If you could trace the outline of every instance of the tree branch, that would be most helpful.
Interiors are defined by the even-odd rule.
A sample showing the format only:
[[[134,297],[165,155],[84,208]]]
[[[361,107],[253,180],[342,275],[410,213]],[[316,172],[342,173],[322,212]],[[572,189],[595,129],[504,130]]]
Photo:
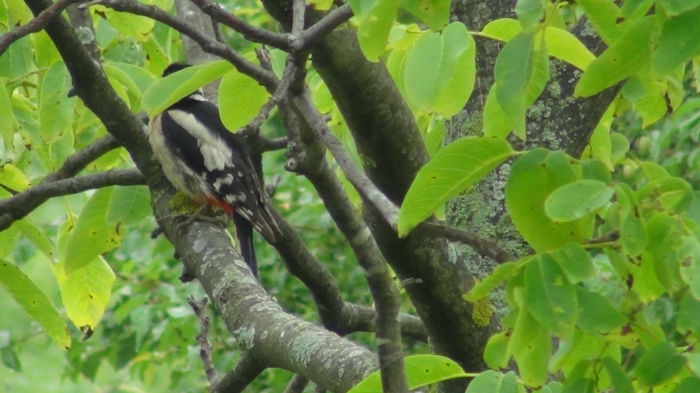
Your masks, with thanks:
[[[419,225],[424,231],[422,232],[431,237],[443,238],[450,241],[462,243],[467,245],[474,249],[480,255],[492,259],[498,262],[506,262],[514,259],[514,257],[504,249],[494,242],[478,236],[473,233],[427,221]]]
[[[0,35],[0,56],[4,53],[7,48],[15,41],[29,34],[42,30],[54,17],[62,12],[67,6],[82,0],[59,0],[53,4],[27,23],[8,32]]]
[[[4,200],[0,200],[0,232],[8,227],[15,221],[24,217],[45,201],[53,197],[62,196],[82,192],[87,190],[117,185],[145,185],[145,179],[137,169],[128,169],[126,170],[115,170],[45,183],[38,185]]]

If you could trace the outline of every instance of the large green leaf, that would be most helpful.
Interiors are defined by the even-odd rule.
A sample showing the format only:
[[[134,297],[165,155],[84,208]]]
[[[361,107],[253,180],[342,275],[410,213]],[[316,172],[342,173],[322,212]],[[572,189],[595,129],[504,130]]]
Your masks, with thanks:
[[[585,71],[588,67],[595,59],[595,55],[574,35],[568,31],[551,26],[547,26],[545,30],[545,38],[548,51],[550,55],[559,59],[567,62]]]
[[[499,372],[491,370],[489,370],[480,374],[472,381],[470,383],[465,393],[524,393],[525,389],[518,383],[518,379],[514,373],[510,372],[505,375]]]
[[[189,67],[169,75],[149,87],[144,94],[142,100],[142,107],[152,117],[158,114],[179,100],[200,88],[214,81],[232,69],[232,65],[227,61],[221,60]]]
[[[111,296],[111,287],[115,277],[114,273],[102,257],[98,256],[87,263],[76,268],[68,274],[65,270],[65,264],[61,262],[53,265],[53,270],[59,284],[62,300],[69,318],[77,326],[82,329],[94,330],[102,316]]]
[[[102,188],[95,193],[84,207],[76,224],[72,230],[62,259],[65,263],[66,274],[70,274],[75,270],[81,268],[90,263],[101,254],[119,245],[121,239],[116,230],[116,226],[107,226],[106,217],[110,204],[113,188]]]
[[[606,184],[598,180],[582,179],[565,185],[557,189],[550,194],[545,201],[545,211],[548,217],[555,222],[567,222],[576,220],[596,211],[606,205],[614,194],[614,190]]]
[[[578,316],[576,323],[584,332],[592,334],[601,333],[607,333],[624,325],[627,321],[625,317],[614,307],[610,303],[605,297],[599,294],[577,286],[576,291],[577,297],[581,310]]]
[[[68,349],[71,344],[71,338],[68,332],[65,321],[61,316],[47,297],[32,280],[17,267],[8,262],[0,260],[0,285],[7,290],[10,294],[21,306],[42,328],[60,347]]]
[[[633,75],[650,62],[653,42],[652,38],[657,30],[657,19],[653,15],[641,19],[629,28],[626,33],[587,67],[575,89],[575,95],[581,97],[591,96]]]
[[[645,352],[639,360],[635,368],[634,372],[638,379],[644,384],[650,386],[658,385],[668,380],[681,371],[686,362],[684,357],[677,353],[676,349],[668,342],[662,342]]]
[[[619,362],[610,357],[606,357],[601,360],[609,376],[616,393],[636,393],[632,385],[630,378],[622,367]]]
[[[660,37],[659,37],[657,50],[654,54],[654,66],[657,72],[664,74],[669,73],[684,63],[700,53],[700,17],[700,7],[697,7],[670,19],[664,23]]]
[[[549,330],[537,322],[527,309],[521,308],[518,313],[511,337],[509,341],[508,352],[512,354],[518,366],[519,373],[523,382],[529,386],[539,386],[547,380],[548,372],[548,365],[551,355],[551,339]]]
[[[68,98],[68,92],[71,88],[71,79],[63,62],[56,62],[47,70],[41,81],[39,103],[39,118],[41,133],[41,138],[44,143],[49,144],[58,141],[63,134],[72,132],[71,125],[75,103],[75,98]]]
[[[574,284],[589,278],[595,273],[595,269],[588,253],[581,245],[582,244],[572,242],[557,251],[552,255],[567,276],[570,281]]]
[[[508,365],[510,354],[508,351],[508,346],[510,334],[503,332],[499,332],[490,337],[484,349],[484,360],[488,367],[497,369],[498,368],[504,368]]]
[[[700,1],[696,0],[657,0],[656,3],[661,6],[669,13],[673,15],[679,14],[696,7],[700,6]]]
[[[538,252],[544,252],[560,248],[571,242],[578,242],[588,238],[592,232],[592,217],[585,217],[576,221],[561,223],[557,223],[548,218],[544,209],[544,202],[551,192],[563,185],[577,180],[578,176],[573,166],[566,155],[560,152],[550,152],[544,149],[534,149],[521,157],[514,162],[506,187],[506,204],[513,223],[527,242]]]
[[[438,151],[432,159],[419,171],[404,200],[399,213],[398,224],[399,235],[404,236],[417,225],[435,212],[437,208],[451,198],[468,189],[512,155],[513,151],[508,143],[503,140],[481,137],[466,137],[456,141]]]
[[[219,86],[218,99],[221,119],[224,125],[230,130],[234,131],[239,129],[247,124],[256,117],[259,112],[261,107],[267,102],[270,96],[266,89],[250,77],[235,70],[225,73]]]
[[[444,356],[423,354],[404,357],[404,366],[407,378],[409,389],[413,390],[426,385],[432,384],[449,379],[460,378],[469,376],[456,362]],[[383,392],[380,375],[378,371],[369,375],[363,380],[353,387],[348,393],[379,393]]]
[[[475,42],[463,24],[459,22],[453,22],[446,27],[441,34],[428,31],[421,36],[407,54],[403,81],[408,101],[415,107],[421,110],[429,110],[436,111],[446,117],[453,116],[462,109],[470,95],[474,84],[475,68]]]
[[[529,262],[525,271],[525,298],[528,308],[535,319],[547,328],[562,336],[572,333],[578,313],[578,302],[575,287],[569,283],[562,270],[552,257],[545,254]]]
[[[534,34],[519,34],[508,42],[503,48],[496,59],[494,69],[496,96],[500,106],[511,121],[514,127],[520,134],[524,134],[525,130],[526,94],[528,83],[532,77],[535,63]]]

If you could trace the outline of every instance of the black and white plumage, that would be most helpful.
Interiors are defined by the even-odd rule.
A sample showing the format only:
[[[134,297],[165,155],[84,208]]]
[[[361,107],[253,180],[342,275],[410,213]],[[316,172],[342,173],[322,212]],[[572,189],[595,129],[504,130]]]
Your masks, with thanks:
[[[148,138],[156,157],[161,164],[165,175],[175,188],[202,204],[207,203],[219,207],[234,219],[242,254],[253,273],[257,275],[257,264],[253,247],[251,225],[271,242],[275,242],[279,230],[272,214],[258,174],[241,137],[230,132],[221,122],[217,106],[204,98],[200,92],[195,92],[180,100],[152,119],[149,125]],[[165,69],[164,76],[187,66],[179,64],[174,64]]]

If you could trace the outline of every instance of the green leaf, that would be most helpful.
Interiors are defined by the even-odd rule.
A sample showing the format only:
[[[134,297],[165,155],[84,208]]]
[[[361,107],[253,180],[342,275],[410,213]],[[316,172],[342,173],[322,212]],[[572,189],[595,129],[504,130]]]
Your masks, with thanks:
[[[669,13],[673,15],[676,15],[696,7],[700,6],[700,1],[696,0],[657,0],[656,3],[661,6]]]
[[[108,20],[110,25],[125,36],[132,37],[142,41],[151,33],[154,27],[155,23],[154,19],[126,12],[122,12],[106,7],[97,5],[94,11],[100,11],[104,17]]]
[[[517,317],[509,343],[508,352],[512,354],[517,364],[519,372],[522,382],[531,387],[542,385],[548,377],[548,365],[551,354],[551,337],[548,329],[537,322],[527,309],[521,308],[518,312]]]
[[[599,294],[577,286],[576,291],[578,302],[580,309],[576,323],[580,329],[589,334],[603,333],[607,333],[624,325],[627,321],[625,317],[612,306],[606,298]]]
[[[511,336],[505,332],[499,332],[490,337],[484,349],[484,360],[489,368],[505,368],[508,364],[510,356],[508,349],[509,337]]]
[[[463,298],[468,301],[474,302],[489,294],[489,292],[496,288],[502,283],[517,273],[518,269],[522,266],[522,262],[507,262],[497,265],[493,272],[477,283]]]
[[[52,266],[59,285],[62,299],[68,316],[73,323],[80,328],[94,330],[102,316],[111,296],[111,287],[115,277],[114,273],[102,257],[98,256],[87,263],[76,268],[68,274],[65,270],[65,264],[60,262]]]
[[[506,187],[506,204],[513,223],[524,238],[537,252],[545,252],[563,247],[570,242],[578,242],[588,238],[592,232],[592,217],[586,217],[580,220],[562,223],[557,223],[548,218],[544,209],[544,201],[550,193],[562,185],[570,183],[578,179],[577,175],[567,156],[560,152],[550,152],[544,149],[535,149],[515,160]]]
[[[619,362],[608,356],[602,359],[603,364],[612,384],[615,389],[615,393],[636,393],[629,377],[619,363]]]
[[[596,180],[584,179],[563,186],[557,189],[550,194],[545,201],[545,211],[548,217],[555,222],[567,222],[576,220],[596,211],[606,205],[610,200],[614,193],[613,189],[602,182]]]
[[[490,138],[466,137],[453,142],[436,153],[434,157],[419,171],[404,200],[400,210],[398,220],[399,236],[402,237],[409,233],[414,227],[434,213],[438,207],[451,198],[468,189],[514,153],[506,141]]]
[[[408,100],[412,105],[420,110],[434,110],[446,117],[453,116],[462,109],[470,95],[474,84],[475,68],[475,43],[462,22],[455,22],[448,25],[441,34],[429,31],[424,33],[407,53],[405,66],[403,83]]]
[[[0,119],[4,120],[0,122],[0,138],[4,144],[5,148],[9,151],[12,150],[13,144],[14,134],[18,125],[17,121],[12,110],[12,105],[10,99],[9,93],[5,85],[5,79],[0,77]]]
[[[508,42],[503,48],[497,57],[494,68],[496,96],[501,107],[510,119],[516,130],[523,134],[525,130],[526,95],[527,86],[533,74],[535,52],[534,47],[534,34],[519,34]]]
[[[450,1],[444,0],[402,0],[402,6],[422,21],[426,23],[432,30],[437,30],[441,28],[449,22],[450,10]]]
[[[114,227],[106,225],[106,216],[114,188],[103,188],[94,193],[83,209],[70,235],[63,259],[65,263],[66,274],[70,274],[75,270],[81,268],[90,263],[101,254],[117,246],[121,240]]]
[[[404,358],[404,363],[409,389],[413,390],[423,386],[433,384],[445,380],[464,377],[468,376],[460,366],[452,360],[444,356],[423,354],[421,355],[412,355]],[[380,393],[383,391],[379,372],[377,371],[372,373],[352,388],[348,393]]]
[[[583,74],[575,89],[574,96],[585,97],[593,95],[633,75],[641,69],[651,61],[652,38],[657,30],[656,18],[652,16],[647,16],[638,21],[595,60],[591,63]]]
[[[258,82],[246,75],[241,73],[236,70],[233,70],[223,75],[219,89],[218,97],[221,119],[224,125],[230,130],[237,130],[243,127],[255,118],[259,112],[261,107],[268,101],[270,95],[265,88],[261,86]]]
[[[385,52],[386,43],[401,0],[381,0],[373,1],[370,6],[360,5],[361,3],[370,4],[370,2],[359,0],[349,1],[359,20],[358,31],[357,33],[360,47],[367,58],[371,61],[378,61],[380,56]],[[357,12],[356,9],[361,9],[361,12]]]
[[[75,98],[69,98],[68,93],[71,88],[71,79],[63,62],[56,62],[48,69],[41,80],[39,99],[39,118],[41,134],[41,138],[44,143],[49,144],[58,141],[63,134],[72,132],[71,124],[73,117],[73,111],[75,104]]]
[[[518,18],[525,31],[530,31],[539,25],[540,21],[544,19],[544,6],[542,0],[518,0],[518,1],[515,7],[515,11]]]
[[[525,391],[521,385],[518,382],[516,375],[512,372],[505,374],[491,370],[483,372],[471,381],[465,393],[524,393]]]
[[[5,261],[0,261],[0,285],[7,290],[10,294],[20,305],[42,328],[57,344],[63,348],[68,349],[71,344],[71,339],[64,320],[47,297],[32,280],[17,267]]]
[[[12,164],[8,163],[0,166],[0,185],[16,192],[20,192],[26,190],[30,185],[29,179],[27,177],[19,168]]]
[[[508,18],[500,18],[492,21],[485,25],[481,33],[483,35],[490,38],[508,42],[509,41],[520,33],[522,32],[522,25],[517,20]]]
[[[232,65],[227,61],[221,60],[189,67],[169,75],[149,87],[144,94],[142,100],[142,108],[147,111],[150,117],[155,116],[176,102],[200,88],[214,81],[232,69]]]
[[[484,108],[483,130],[484,136],[505,139],[513,128],[512,124],[508,116],[501,107],[496,96],[496,88],[494,84],[489,91]]]
[[[144,218],[151,214],[150,195],[147,187],[140,186],[134,187],[115,187],[114,191],[109,203],[106,218],[107,225],[111,226],[119,224],[125,224],[129,225],[138,223]]]
[[[620,229],[620,237],[624,250],[631,256],[638,256],[643,252],[646,246],[648,238],[644,225],[640,219],[635,214],[631,213],[623,217]]]
[[[678,385],[671,393],[696,393],[700,391],[700,378],[694,376],[690,376],[683,379]]]
[[[589,278],[595,273],[595,269],[588,253],[579,243],[568,243],[568,244],[554,253],[553,257],[563,270],[571,283],[575,284]]]
[[[669,342],[662,342],[645,352],[639,360],[635,368],[634,373],[640,382],[648,386],[653,386],[658,385],[670,379],[680,372],[685,364],[685,358],[679,354]]]
[[[678,320],[677,325],[679,332],[684,333],[688,331],[696,335],[700,335],[700,318],[697,317],[700,315],[700,300],[696,299],[690,292],[685,294],[681,302],[678,314]]]
[[[545,30],[545,38],[548,51],[550,55],[573,65],[580,69],[585,71],[588,67],[595,59],[595,55],[574,35],[565,30],[550,26],[547,26]]]
[[[44,231],[41,230],[30,222],[28,219],[23,219],[15,222],[16,224],[24,236],[28,238],[34,245],[37,248],[48,258],[53,261],[56,255],[56,251],[55,247]]]
[[[619,38],[624,28],[619,23],[620,11],[614,3],[610,0],[581,0],[576,3],[582,8],[589,20],[605,43],[609,46]]]
[[[571,333],[577,318],[578,304],[575,287],[569,283],[559,265],[548,255],[540,255],[539,257],[530,261],[525,270],[525,298],[528,308],[535,319],[544,326],[561,336],[565,336]]]

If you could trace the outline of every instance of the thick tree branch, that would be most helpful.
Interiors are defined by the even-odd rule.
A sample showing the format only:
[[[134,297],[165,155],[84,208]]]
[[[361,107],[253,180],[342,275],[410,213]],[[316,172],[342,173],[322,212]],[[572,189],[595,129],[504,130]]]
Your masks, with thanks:
[[[128,169],[126,170],[116,170],[66,179],[43,183],[11,197],[0,201],[0,231],[4,230],[15,221],[24,217],[45,201],[54,197],[79,193],[87,190],[117,185],[127,186],[132,185],[145,185],[145,179],[137,169]]]
[[[42,30],[54,17],[62,12],[67,6],[82,0],[59,0],[47,8],[26,24],[20,26],[6,33],[0,35],[0,56],[4,53],[7,48],[15,41],[29,34]]]
[[[498,262],[504,262],[513,260],[513,256],[494,242],[478,236],[473,233],[428,221],[420,224],[425,234],[431,237],[443,238],[453,242],[457,242],[465,244],[471,247],[480,255],[484,257],[490,258]]]
[[[261,68],[243,57],[228,46],[206,36],[183,21],[155,6],[148,5],[132,0],[102,0],[98,3],[119,11],[145,16],[168,25],[179,32],[189,37],[199,44],[205,51],[216,55],[227,60],[239,71],[247,75],[256,80],[270,90],[274,91],[278,83],[277,79],[274,74]]]
[[[344,392],[377,367],[376,358],[367,350],[319,327],[287,314],[264,292],[250,272],[242,258],[233,249],[229,238],[217,225],[197,221],[178,230],[169,217],[168,197],[164,196],[155,202],[156,215],[167,236],[175,246],[188,271],[194,273],[242,348],[250,351],[263,364],[273,367],[280,367],[302,375],[334,391]]]

